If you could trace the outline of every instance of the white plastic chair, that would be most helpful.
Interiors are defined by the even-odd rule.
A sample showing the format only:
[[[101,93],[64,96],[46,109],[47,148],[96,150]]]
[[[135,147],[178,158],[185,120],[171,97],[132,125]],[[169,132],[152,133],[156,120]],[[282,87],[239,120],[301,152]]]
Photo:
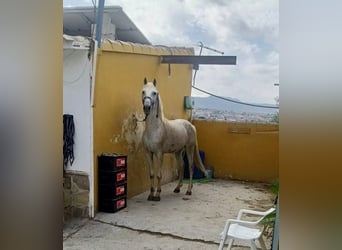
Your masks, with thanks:
[[[227,219],[223,232],[221,234],[221,238],[219,248],[219,250],[222,250],[226,242],[228,241],[228,250],[231,250],[234,240],[238,240],[246,242],[252,250],[256,250],[258,249],[255,243],[258,239],[261,249],[266,250],[266,247],[263,238],[263,233],[266,227],[260,224],[264,217],[273,212],[276,208],[271,208],[264,212],[257,211],[245,209],[241,209],[238,214],[237,219]],[[256,221],[252,221],[242,220],[241,217],[245,214],[249,214],[258,216]]]

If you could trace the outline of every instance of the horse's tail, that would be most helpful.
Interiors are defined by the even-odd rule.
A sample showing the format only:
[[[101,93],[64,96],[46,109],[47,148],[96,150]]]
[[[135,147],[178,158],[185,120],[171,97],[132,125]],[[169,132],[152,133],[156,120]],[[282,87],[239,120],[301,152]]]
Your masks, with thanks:
[[[203,172],[206,177],[208,176],[207,170],[206,169],[200,157],[198,146],[197,139],[196,137],[196,141],[194,153],[194,161],[196,165],[197,166],[199,167],[202,172]]]

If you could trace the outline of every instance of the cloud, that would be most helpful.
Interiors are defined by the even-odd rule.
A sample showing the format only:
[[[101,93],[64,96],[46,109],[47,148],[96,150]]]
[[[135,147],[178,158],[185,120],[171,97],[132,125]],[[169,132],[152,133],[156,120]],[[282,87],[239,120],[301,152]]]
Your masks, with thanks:
[[[180,1],[158,1],[154,0],[142,1],[135,1],[129,0],[119,1],[106,1],[109,5],[111,3],[122,6],[126,13],[153,44],[173,45],[182,44],[190,44],[191,41],[186,33],[187,26],[191,26],[191,19],[188,18],[188,13],[186,8],[184,8],[184,2]]]
[[[274,103],[274,99],[278,95],[278,87],[274,87],[274,83],[279,82],[279,57],[278,48],[279,26],[279,2],[272,0],[262,0],[258,1],[250,0],[241,1],[237,0],[228,1],[224,0],[146,0],[142,1],[130,0],[106,0],[106,5],[120,5],[126,13],[146,37],[155,45],[182,46],[194,47],[198,55],[200,49],[197,45],[200,40],[207,46],[222,51],[227,55],[237,56],[237,66],[214,66],[200,65],[200,69],[197,74],[196,85],[214,93],[220,95],[228,96],[250,102]],[[203,49],[203,55],[219,55],[210,51]],[[93,1],[89,0],[89,6]],[[195,95],[199,93],[194,90]]]

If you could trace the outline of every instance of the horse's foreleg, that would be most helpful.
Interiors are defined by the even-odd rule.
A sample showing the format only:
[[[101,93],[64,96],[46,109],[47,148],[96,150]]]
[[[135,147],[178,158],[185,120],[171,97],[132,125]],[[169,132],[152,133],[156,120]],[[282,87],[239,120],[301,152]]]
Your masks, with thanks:
[[[186,194],[187,195],[191,195],[192,193],[192,181],[194,166],[194,161],[193,157],[194,153],[194,147],[187,147],[186,151],[188,160],[189,174],[189,183],[188,188]]]
[[[182,155],[183,150],[175,154],[177,162],[178,167],[178,171],[179,179],[178,183],[175,189],[174,188],[174,193],[179,193],[183,183],[184,171],[184,163]]]
[[[146,156],[149,168],[150,178],[150,193],[148,197],[148,200],[153,200],[154,192],[154,177],[153,160],[153,153],[151,152],[146,152]]]
[[[153,198],[154,201],[160,201],[161,186],[162,172],[163,155],[162,153],[158,153],[156,154],[157,162],[157,190]]]

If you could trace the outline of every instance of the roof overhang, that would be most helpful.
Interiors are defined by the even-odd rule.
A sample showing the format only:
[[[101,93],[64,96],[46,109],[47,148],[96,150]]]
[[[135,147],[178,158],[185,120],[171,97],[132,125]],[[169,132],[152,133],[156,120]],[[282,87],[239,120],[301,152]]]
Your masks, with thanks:
[[[94,37],[93,24],[96,24],[96,9],[92,7],[64,7],[63,24],[63,33],[68,35],[75,36],[79,36]],[[107,15],[111,20],[111,22],[115,28],[115,40],[119,40],[124,41],[145,44],[152,44],[148,40],[126,14],[120,6],[109,6],[104,8],[104,15]]]

